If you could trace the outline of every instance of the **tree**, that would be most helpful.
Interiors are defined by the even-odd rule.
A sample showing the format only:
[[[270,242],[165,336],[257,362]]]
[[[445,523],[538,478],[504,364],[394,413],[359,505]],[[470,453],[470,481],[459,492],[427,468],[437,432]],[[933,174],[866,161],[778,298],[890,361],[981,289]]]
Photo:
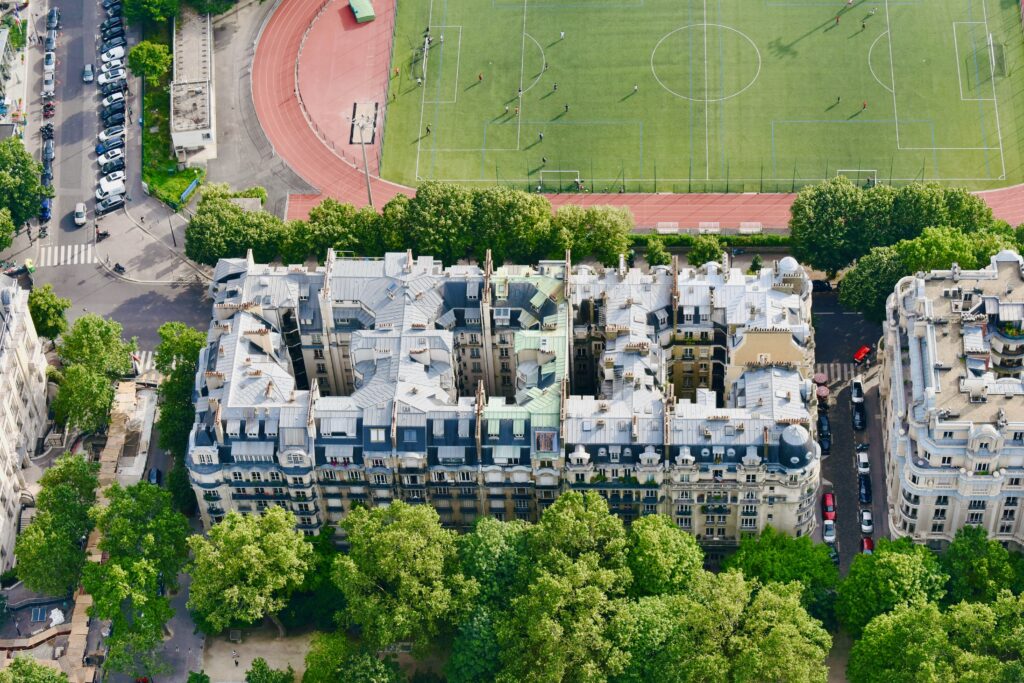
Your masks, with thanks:
[[[16,234],[17,228],[13,220],[10,209],[6,207],[0,207],[0,249],[5,249],[9,247],[13,241],[13,236]]]
[[[488,681],[496,679],[500,670],[500,651],[495,624],[495,610],[483,604],[478,604],[474,610],[459,626],[452,644],[451,653],[445,666],[445,673],[450,683],[474,683],[478,681]]]
[[[53,197],[53,190],[40,184],[40,176],[42,167],[26,150],[21,140],[16,135],[0,141],[0,210],[8,209],[14,228],[22,226],[39,211],[41,200],[45,197]],[[0,249],[9,248],[13,238],[13,230],[8,231],[10,224],[4,219],[0,223]]]
[[[476,591],[476,584],[465,579],[458,567],[454,532],[441,528],[437,512],[429,506],[410,506],[398,500],[385,508],[353,510],[341,523],[349,543],[349,553],[335,559],[334,579],[347,601],[345,615],[348,623],[360,625],[365,642],[378,649],[399,641],[412,641],[418,649],[425,649],[444,627],[458,622]]]
[[[802,604],[812,616],[828,624],[834,620],[833,607],[835,590],[838,582],[838,572],[825,545],[813,543],[809,536],[793,537],[769,526],[758,536],[752,536],[742,539],[739,550],[723,561],[723,568],[740,570],[745,577],[765,582],[788,583],[798,581],[802,584]]]
[[[793,254],[798,260],[817,269],[825,271],[830,279],[866,250],[861,241],[860,218],[863,208],[863,192],[843,175],[818,184],[805,187],[798,194],[791,207],[790,231]]]
[[[953,541],[940,556],[940,564],[949,577],[946,599],[949,605],[963,601],[974,602],[992,602],[1002,590],[1011,588],[1015,577],[1008,551],[997,541],[989,539],[984,527],[967,525],[958,530]]]
[[[311,254],[316,258],[322,260],[326,257],[327,250],[331,248],[341,251],[354,250],[357,246],[357,239],[354,233],[354,226],[359,211],[349,204],[343,204],[329,197],[310,212],[308,221],[291,221],[286,224],[280,249],[283,261],[287,263],[303,263]]]
[[[112,320],[105,319],[95,314],[89,313],[77,319],[68,331],[63,335],[58,354],[64,366],[79,365],[107,378],[112,381],[132,374],[132,354],[137,344],[134,339],[126,343],[122,338],[122,328],[120,324]]]
[[[260,516],[243,516],[233,510],[209,531],[209,537],[191,536],[187,541],[194,557],[187,571],[192,577],[188,606],[195,614],[199,625],[206,633],[217,633],[235,622],[251,622],[267,617],[271,618],[283,635],[283,627],[277,617],[293,591],[303,582],[313,551],[309,543],[295,529],[295,515],[277,506],[271,506]]]
[[[863,634],[853,645],[847,668],[847,676],[852,683],[865,683],[920,680],[951,681],[955,680],[947,660],[949,644],[938,608],[932,603],[918,602],[896,606],[892,612],[878,615],[867,624]]]
[[[173,463],[167,475],[167,489],[171,496],[174,509],[178,511],[187,517],[191,517],[197,512],[198,502],[190,480],[188,470],[184,463],[184,456],[173,456]]]
[[[0,683],[68,683],[68,676],[61,671],[42,665],[30,657],[16,656],[8,667],[0,671]]]
[[[515,263],[529,263],[536,260],[543,240],[550,230],[551,218],[551,205],[545,197],[502,186],[493,186],[473,191],[473,216],[472,249],[478,261],[483,261],[487,249],[491,249],[493,262],[498,266],[509,260]]]
[[[282,239],[285,224],[274,215],[263,211],[249,212],[230,201],[230,195],[221,188],[217,188],[213,192],[205,191],[186,230],[185,241],[185,252],[188,257],[199,263],[214,266],[220,258],[244,258],[248,250],[252,250],[254,259],[258,262],[268,262],[277,256]]]
[[[664,245],[664,240],[657,235],[649,235],[646,241],[647,246],[646,255],[646,260],[649,266],[667,265],[671,263],[671,257]]]
[[[343,680],[349,683],[402,683],[405,679],[392,661],[380,659],[373,653],[358,649],[350,643],[342,633],[315,633],[305,660],[306,670],[302,678],[303,683],[332,683]]]
[[[337,625],[338,618],[345,605],[344,597],[341,591],[334,583],[332,576],[335,557],[339,554],[333,539],[335,531],[333,526],[325,525],[312,541],[313,552],[308,569],[302,583],[292,594],[286,607],[280,614],[280,618],[287,628],[313,625],[318,629],[326,631],[334,629]]]
[[[917,238],[926,227],[949,225],[949,218],[944,189],[936,184],[912,183],[899,188],[893,199],[890,244],[897,241]]]
[[[109,670],[121,671],[137,676],[166,670],[157,650],[163,643],[163,628],[175,613],[162,589],[176,590],[178,575],[187,558],[186,538],[189,533],[188,520],[172,509],[169,492],[144,482],[125,489],[115,482],[106,491],[107,505],[94,507],[90,513],[101,535],[99,547],[106,557],[106,561],[86,565],[82,586],[94,597],[89,616],[112,622],[111,634],[106,641],[108,652],[104,665]]]
[[[898,252],[893,246],[875,248],[857,262],[856,266],[847,272],[843,278],[839,298],[841,304],[850,309],[862,312],[869,320],[880,321],[885,318],[886,300],[893,292],[898,281],[909,274]]]
[[[145,79],[148,86],[155,88],[159,87],[173,64],[173,57],[167,45],[148,40],[143,40],[132,47],[128,54],[127,65],[135,76]]]
[[[908,274],[939,268],[948,269],[955,262],[968,269],[977,266],[972,243],[972,237],[956,229],[944,227],[929,227],[923,229],[916,238],[899,242],[894,247]]]
[[[755,274],[759,273],[763,266],[763,260],[760,254],[754,254],[751,260],[751,264],[748,272]]]
[[[145,22],[160,23],[168,22],[178,14],[179,8],[179,0],[126,0],[124,7],[124,15],[127,21],[132,24]]]
[[[65,312],[71,305],[71,300],[56,295],[51,284],[47,284],[35,288],[29,293],[28,304],[31,317],[38,335],[52,340],[57,338],[67,327]]]
[[[106,426],[114,397],[114,390],[108,378],[82,365],[72,365],[66,369],[53,404],[56,420],[70,429],[77,429],[87,432],[95,432]]]
[[[245,683],[294,683],[294,672],[290,664],[286,670],[273,670],[261,656],[254,659],[250,668],[246,673]]]
[[[432,255],[447,264],[453,264],[466,257],[472,244],[471,233],[474,217],[472,192],[458,185],[428,181],[418,186],[416,194],[407,204],[404,229],[407,235],[407,246],[420,254]]]
[[[609,265],[618,264],[619,256],[626,254],[630,248],[632,232],[635,226],[632,214],[626,209],[607,207],[583,207],[570,205],[560,208],[554,219],[558,232],[570,236],[568,247],[572,249],[574,257],[577,261],[590,257],[603,264]],[[565,255],[560,253],[551,255],[559,257]]]
[[[634,596],[657,595],[667,593],[676,593],[684,591],[694,575],[703,571],[703,552],[692,535],[681,530],[668,517],[660,515],[649,515],[636,520],[629,531],[629,543],[627,553],[627,562],[633,577],[631,591]]]
[[[84,542],[92,528],[89,510],[96,498],[98,464],[89,462],[82,456],[66,454],[57,460],[40,478],[40,490],[36,498],[37,514],[31,524],[17,537],[15,551],[18,577],[32,590],[58,596],[65,594],[77,585],[85,561]]]
[[[194,672],[190,671],[188,675],[187,683],[211,683],[210,677],[205,672],[201,670],[200,672]]]
[[[947,216],[947,224],[955,228],[970,232],[974,231],[981,232],[990,231],[995,224],[991,207],[980,197],[963,188],[955,187],[943,187]]]
[[[712,235],[701,235],[695,238],[687,253],[687,260],[688,264],[695,267],[699,267],[710,262],[720,263],[725,250],[718,239]]]
[[[532,526],[520,520],[500,521],[492,517],[483,517],[478,520],[472,532],[457,538],[459,563],[464,576],[478,584],[477,602],[499,610],[506,606],[513,596],[521,592],[526,581],[525,571],[530,562],[526,545]]]
[[[915,600],[938,601],[943,597],[948,576],[941,571],[937,559],[928,548],[913,544],[907,537],[896,541],[880,539],[873,555],[860,554],[855,558],[848,576],[839,586],[836,604],[836,613],[842,623],[857,638],[874,616],[891,611],[897,605]]]
[[[160,401],[160,412],[156,422],[158,430],[158,443],[160,447],[180,457],[184,455],[187,449],[189,435],[195,418],[195,408],[192,402],[192,392],[198,365],[199,353],[207,342],[204,334],[180,322],[166,322],[157,329],[160,340],[155,349],[154,358],[156,368],[165,378],[157,390]]]

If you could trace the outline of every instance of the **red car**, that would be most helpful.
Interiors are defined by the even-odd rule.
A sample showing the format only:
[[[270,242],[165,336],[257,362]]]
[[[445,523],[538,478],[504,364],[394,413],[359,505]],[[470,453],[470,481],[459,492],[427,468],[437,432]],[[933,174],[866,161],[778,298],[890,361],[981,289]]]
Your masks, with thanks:
[[[865,554],[873,554],[874,545],[873,543],[873,539],[869,537],[865,537],[861,539],[861,552]]]
[[[853,358],[855,364],[859,365],[865,362],[873,351],[869,346],[862,346],[854,353]]]
[[[836,514],[835,497],[833,493],[825,493],[822,497],[822,511],[824,520],[836,520]]]

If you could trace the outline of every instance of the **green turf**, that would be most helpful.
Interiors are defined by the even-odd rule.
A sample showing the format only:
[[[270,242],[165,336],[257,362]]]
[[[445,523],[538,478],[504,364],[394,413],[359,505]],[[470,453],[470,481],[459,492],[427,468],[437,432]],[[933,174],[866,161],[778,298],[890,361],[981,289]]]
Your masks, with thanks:
[[[840,172],[894,184],[931,179],[981,190],[1024,181],[1020,131],[1024,109],[1024,43],[1016,0],[944,0],[858,1],[849,9],[839,0],[400,0],[393,56],[399,75],[392,78],[384,137],[383,176],[408,184],[432,179],[484,184],[504,183],[527,189],[568,187],[578,175],[594,191],[788,191]],[[428,23],[434,40],[423,75],[422,45]]]

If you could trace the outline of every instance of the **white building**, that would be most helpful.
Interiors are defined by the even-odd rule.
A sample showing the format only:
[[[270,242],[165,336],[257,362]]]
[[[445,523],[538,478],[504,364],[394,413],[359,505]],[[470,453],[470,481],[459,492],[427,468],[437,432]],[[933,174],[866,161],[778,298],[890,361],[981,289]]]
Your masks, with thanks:
[[[885,430],[888,501],[892,533],[940,548],[949,543],[958,529],[967,524],[982,526],[994,538],[1015,549],[1024,545],[1019,509],[1024,490],[1024,293],[1024,260],[1015,252],[1003,251],[992,258],[990,266],[976,271],[961,270],[955,263],[950,270],[921,273],[900,280],[888,301],[882,353],[882,406]]]
[[[0,569],[9,569],[14,563],[14,548],[20,504],[19,499],[26,485],[22,472],[39,439],[43,437],[47,416],[45,371],[47,364],[28,309],[28,291],[20,288],[15,280],[0,274]]]
[[[212,22],[209,14],[199,14],[187,5],[183,5],[174,22],[174,50],[173,77],[171,85],[170,128],[173,149],[179,162],[191,165],[201,165],[217,157],[215,108]]]

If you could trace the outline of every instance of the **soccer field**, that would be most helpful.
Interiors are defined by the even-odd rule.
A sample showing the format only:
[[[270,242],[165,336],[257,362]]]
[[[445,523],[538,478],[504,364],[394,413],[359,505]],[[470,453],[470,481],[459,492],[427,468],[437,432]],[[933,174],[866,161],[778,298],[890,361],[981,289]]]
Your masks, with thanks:
[[[427,180],[513,185],[522,189],[570,190],[579,179],[590,191],[695,192],[788,191],[838,174],[896,184],[926,179],[982,189],[1024,182],[1020,132],[1024,110],[1024,43],[1017,0],[859,0],[850,5],[838,0],[399,0],[381,176],[410,185]],[[427,26],[432,44],[424,50]]]

